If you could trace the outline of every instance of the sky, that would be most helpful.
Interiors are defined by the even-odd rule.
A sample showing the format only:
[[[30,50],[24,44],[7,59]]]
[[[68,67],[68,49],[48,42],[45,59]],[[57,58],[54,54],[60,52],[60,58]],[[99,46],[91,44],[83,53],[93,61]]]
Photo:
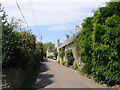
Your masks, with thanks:
[[[16,1],[17,1],[23,13],[31,31],[37,38],[37,41],[41,41],[41,35],[42,37],[42,43],[51,42],[57,45],[57,39],[60,39],[61,44],[62,43],[66,40],[66,36],[65,35],[67,34],[71,36],[75,33],[75,26],[78,25],[81,27],[81,25],[86,17],[90,17],[93,16],[93,11],[98,9],[100,7],[105,6],[106,2],[108,2],[111,0],[0,0],[0,2],[4,8],[9,17],[8,18],[14,17],[23,21],[22,24],[22,25],[26,27],[27,26],[15,2]]]

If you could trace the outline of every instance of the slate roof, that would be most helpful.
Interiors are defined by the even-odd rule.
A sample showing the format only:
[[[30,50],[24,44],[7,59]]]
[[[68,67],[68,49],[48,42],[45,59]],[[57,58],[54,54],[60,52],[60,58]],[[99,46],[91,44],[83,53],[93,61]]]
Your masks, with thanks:
[[[80,32],[81,31],[77,32],[76,33],[76,34],[71,37],[64,42],[59,48],[58,46],[59,49],[71,43],[79,36]]]

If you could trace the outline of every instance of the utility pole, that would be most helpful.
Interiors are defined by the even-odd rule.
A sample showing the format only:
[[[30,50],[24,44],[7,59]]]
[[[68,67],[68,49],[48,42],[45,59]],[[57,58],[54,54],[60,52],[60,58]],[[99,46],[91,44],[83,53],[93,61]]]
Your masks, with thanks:
[[[41,36],[41,43],[42,41],[42,34]]]

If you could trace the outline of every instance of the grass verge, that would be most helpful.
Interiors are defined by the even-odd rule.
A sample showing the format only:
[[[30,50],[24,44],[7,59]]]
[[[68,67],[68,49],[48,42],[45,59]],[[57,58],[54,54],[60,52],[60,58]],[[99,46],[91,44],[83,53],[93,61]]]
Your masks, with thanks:
[[[58,64],[60,64],[60,61],[57,61]]]

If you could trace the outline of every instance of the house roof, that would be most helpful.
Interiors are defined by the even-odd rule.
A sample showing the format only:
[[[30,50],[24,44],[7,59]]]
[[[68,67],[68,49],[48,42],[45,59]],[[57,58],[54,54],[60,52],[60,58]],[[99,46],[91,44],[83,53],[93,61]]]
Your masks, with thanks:
[[[58,46],[59,49],[71,43],[79,36],[80,32],[79,30],[77,33],[76,31],[76,34],[71,37],[64,42],[59,48]]]

